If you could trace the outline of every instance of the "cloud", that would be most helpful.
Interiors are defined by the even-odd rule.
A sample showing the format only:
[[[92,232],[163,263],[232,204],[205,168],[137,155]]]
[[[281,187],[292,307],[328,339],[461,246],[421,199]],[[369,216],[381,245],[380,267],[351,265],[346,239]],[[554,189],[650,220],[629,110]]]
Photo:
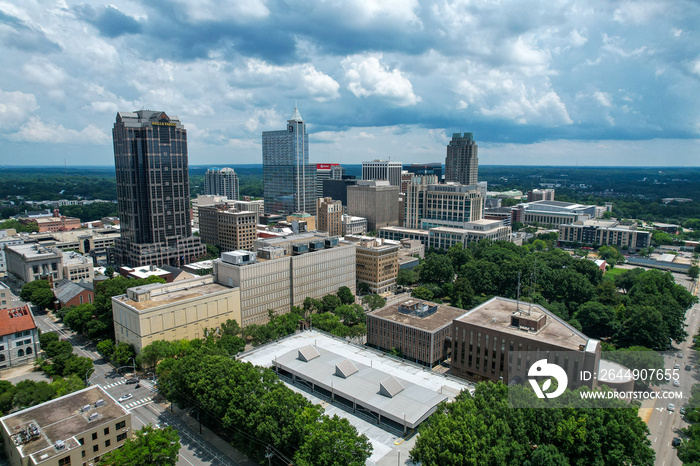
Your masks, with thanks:
[[[0,128],[5,131],[15,129],[20,127],[38,107],[36,97],[32,94],[27,94],[18,91],[10,92],[5,92],[0,89]]]
[[[630,23],[634,25],[640,25],[651,21],[661,15],[669,6],[660,1],[640,1],[636,0],[623,2],[614,12],[613,17],[615,21],[622,23]]]
[[[396,68],[390,70],[388,66],[381,63],[382,54],[372,54],[368,55],[357,55],[346,58],[340,63],[345,70],[345,77],[348,82],[348,89],[357,97],[379,96],[396,105],[401,106],[414,105],[421,101],[420,97],[414,94],[411,82]]]
[[[40,118],[34,116],[15,133],[9,136],[12,141],[25,142],[58,143],[89,144],[104,144],[108,142],[109,138],[103,130],[93,125],[86,126],[83,130],[79,131],[71,129],[66,129],[63,125],[54,123],[48,124],[42,122]]]
[[[335,99],[339,97],[338,91],[340,86],[333,78],[319,71],[311,64],[306,63],[289,66],[283,66],[273,65],[258,59],[250,59],[244,69],[239,69],[234,73],[236,81],[240,84],[247,86],[274,85],[282,86],[295,90],[296,97],[309,97],[319,102],[323,102]]]
[[[27,15],[21,10],[14,6],[0,1],[0,44],[6,47],[10,47],[27,52],[45,54],[58,52],[62,49],[57,43],[47,37],[44,31],[37,24],[33,23]]]
[[[121,12],[116,6],[110,5],[105,6],[97,10],[88,5],[82,4],[74,8],[78,15],[96,27],[104,37],[114,38],[126,34],[139,34],[142,30],[142,25],[134,18]]]
[[[242,23],[251,20],[257,20],[268,17],[270,12],[263,0],[239,0],[232,2],[228,0],[173,0],[167,3],[169,8],[177,8],[184,19],[195,23],[231,21],[238,23]]]

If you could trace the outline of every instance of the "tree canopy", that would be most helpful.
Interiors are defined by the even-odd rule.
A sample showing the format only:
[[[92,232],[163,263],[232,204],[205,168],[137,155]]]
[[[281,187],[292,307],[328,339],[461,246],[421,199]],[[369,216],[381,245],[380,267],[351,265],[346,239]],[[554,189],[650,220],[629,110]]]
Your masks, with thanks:
[[[178,460],[178,454],[181,446],[178,433],[170,426],[157,430],[148,424],[135,432],[133,437],[126,440],[122,446],[107,453],[101,458],[100,465],[139,466],[149,465],[174,466]]]

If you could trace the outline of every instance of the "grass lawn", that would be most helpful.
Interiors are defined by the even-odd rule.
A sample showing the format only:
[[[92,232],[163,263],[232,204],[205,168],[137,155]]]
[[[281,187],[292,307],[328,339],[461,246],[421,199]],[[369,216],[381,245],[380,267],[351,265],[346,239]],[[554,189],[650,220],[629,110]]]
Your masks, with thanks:
[[[615,268],[612,269],[608,270],[607,270],[604,276],[604,279],[614,280],[616,276],[620,275],[630,270],[627,269]]]

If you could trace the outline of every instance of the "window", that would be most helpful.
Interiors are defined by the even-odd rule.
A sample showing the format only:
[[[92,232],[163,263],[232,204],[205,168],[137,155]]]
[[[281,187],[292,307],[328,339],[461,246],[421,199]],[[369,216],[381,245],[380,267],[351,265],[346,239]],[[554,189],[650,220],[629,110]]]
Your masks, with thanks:
[[[108,439],[105,442],[105,447],[109,447],[111,445],[111,441],[112,440]]]
[[[98,452],[99,448],[99,446],[98,445],[94,445],[93,448],[93,452]]]
[[[121,421],[115,425],[115,429],[117,429],[117,430],[125,427],[126,426],[126,422],[125,421]]]
[[[28,355],[32,354],[32,348],[30,347],[26,349],[26,355]]]
[[[118,435],[117,434],[117,438],[116,438],[118,442],[121,441],[125,440],[127,436],[126,432]]]
[[[86,452],[84,449],[81,453],[81,455],[84,459],[86,456]]]
[[[20,349],[19,351],[18,349],[17,356],[19,357],[23,357],[24,355],[24,350]]]
[[[72,457],[68,456],[67,457],[59,459],[58,462],[58,466],[69,465],[71,464],[71,458]]]
[[[96,432],[92,434],[92,440],[96,440],[97,438],[97,434]]]
[[[84,438],[81,438],[78,440],[80,445],[84,445]]]
[[[107,435],[109,435],[109,427],[108,427],[104,429],[104,433],[105,437]]]

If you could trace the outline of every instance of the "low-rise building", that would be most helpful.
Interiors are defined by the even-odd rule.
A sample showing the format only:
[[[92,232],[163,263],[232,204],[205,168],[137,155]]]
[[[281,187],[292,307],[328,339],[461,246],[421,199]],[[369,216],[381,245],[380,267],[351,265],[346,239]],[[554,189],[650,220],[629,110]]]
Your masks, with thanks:
[[[5,247],[6,260],[7,264],[7,271],[19,280],[21,285],[39,279],[46,279],[51,278],[55,281],[63,278],[63,254],[61,250],[51,247],[45,247],[36,243],[31,243],[27,244],[18,244]]]
[[[124,277],[138,279],[146,279],[153,276],[164,279],[166,283],[173,282],[173,275],[170,271],[157,267],[154,264],[149,266],[146,266],[134,268],[128,267],[119,267],[118,273]]]
[[[606,210],[605,206],[585,205],[558,201],[543,200],[519,204],[514,208],[515,212],[513,220],[528,224],[538,223],[542,225],[550,225],[557,226],[563,224],[570,224],[579,221],[600,218]]]
[[[53,284],[54,295],[56,298],[58,307],[61,308],[80,305],[86,303],[93,303],[94,299],[94,290],[91,282],[80,281],[76,283],[67,279],[63,279]]]
[[[221,285],[215,282],[212,275],[170,283],[145,285],[127,289],[127,294],[112,297],[112,306],[116,341],[134,345],[137,354],[144,347],[156,340],[174,341],[184,339],[203,338],[205,330],[218,328],[229,319],[241,323],[240,289]]]
[[[361,235],[367,233],[367,219],[363,217],[352,216],[344,214],[341,218],[342,230],[342,235]]]
[[[372,293],[381,294],[394,291],[396,288],[396,280],[398,273],[398,256],[400,243],[395,241],[371,238],[373,239],[363,240],[356,244],[356,278],[358,283],[366,283]]]
[[[440,363],[446,359],[451,348],[450,340],[453,320],[464,314],[465,310],[421,300],[415,298],[411,298],[401,302],[392,304],[376,310],[367,314],[367,345],[386,351],[397,350],[406,358],[427,366],[432,367]]]
[[[527,202],[542,201],[540,200],[554,201],[555,193],[555,189],[534,189],[527,192]]]
[[[63,252],[63,277],[74,282],[84,281],[83,280],[91,282],[94,278],[94,268],[92,258],[88,257],[76,252],[70,251],[72,252]]]
[[[0,310],[0,369],[12,367],[32,362],[36,357],[39,348],[37,327],[27,304],[18,307]]]
[[[467,223],[464,228],[437,227],[429,229],[429,246],[438,249],[442,248],[446,250],[456,243],[460,243],[465,247],[472,242],[477,242],[486,239],[493,241],[509,241],[511,232],[511,227],[503,225],[502,221],[483,219]]]
[[[571,224],[563,224],[559,226],[559,235],[558,239],[559,243],[576,243],[584,245],[588,244],[595,245],[606,245],[615,246],[619,249],[639,250],[644,248],[648,248],[651,244],[651,232],[637,229],[637,224],[633,222],[628,224],[624,224],[616,220],[588,220],[584,221],[578,221]]]
[[[2,437],[10,466],[40,466],[91,465],[97,464],[101,456],[123,445],[132,427],[130,413],[116,400],[99,386],[95,385],[0,418],[2,426]]]
[[[81,223],[79,218],[68,217],[61,215],[58,209],[53,210],[53,217],[43,217],[34,219],[34,222],[37,223],[40,233],[47,232],[61,231],[72,230],[81,228]]]

